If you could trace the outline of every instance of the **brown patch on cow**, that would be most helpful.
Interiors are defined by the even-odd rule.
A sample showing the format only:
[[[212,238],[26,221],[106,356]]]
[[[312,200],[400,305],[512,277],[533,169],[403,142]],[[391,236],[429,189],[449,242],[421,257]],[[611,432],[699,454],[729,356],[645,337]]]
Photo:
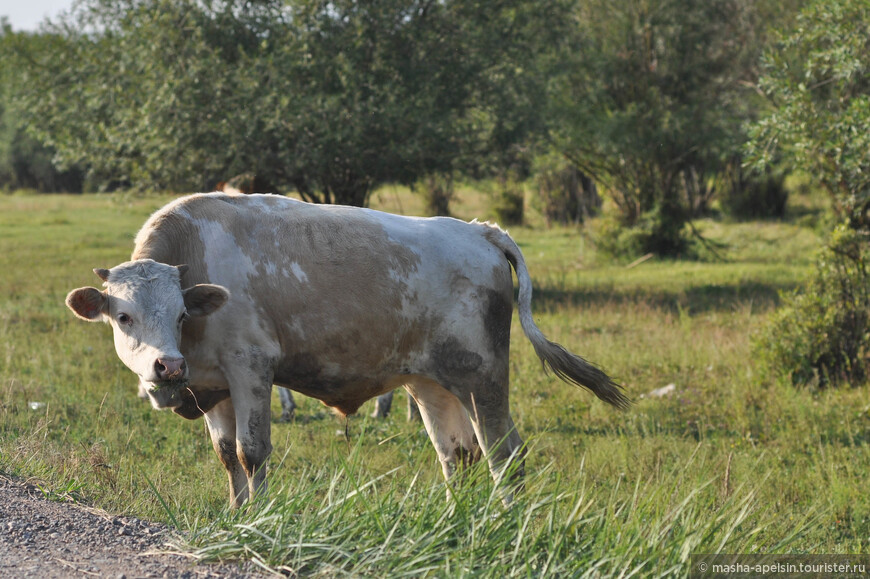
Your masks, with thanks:
[[[225,438],[221,438],[215,446],[216,453],[227,470],[231,472],[238,464],[238,459],[236,449],[235,440]]]
[[[237,451],[238,459],[249,479],[253,478],[257,471],[266,468],[266,461],[271,451],[271,444],[257,436],[253,440],[253,444],[240,443],[241,448],[241,452]]]
[[[357,372],[367,368],[374,371],[387,364],[398,363],[423,345],[419,326],[401,318],[403,305],[415,303],[416,295],[402,280],[418,268],[420,257],[404,245],[389,239],[382,225],[368,213],[313,206],[274,196],[245,197],[241,196],[210,195],[190,197],[151,219],[151,226],[162,233],[143,236],[141,256],[147,251],[152,259],[172,263],[181,257],[168,254],[164,249],[190,243],[201,245],[199,232],[180,213],[185,212],[216,226],[219,235],[228,235],[257,269],[248,279],[239,281],[250,295],[262,319],[270,321],[267,331],[273,332],[283,352],[292,357],[303,343],[307,351],[316,351],[320,360],[352,365]],[[184,328],[183,342],[198,341],[206,323]],[[192,279],[198,276],[189,274],[182,283],[223,283],[233,292],[238,288],[227,280]],[[195,248],[188,260],[193,267],[204,259],[202,250]],[[365,329],[365,334],[348,335],[347,317],[353,318],[353,326]],[[172,239],[165,243],[158,243],[152,239],[165,233]],[[305,328],[310,328],[314,341],[305,335]]]
[[[486,306],[483,319],[484,325],[493,353],[497,356],[506,355],[509,349],[510,341],[510,332],[513,308],[512,295],[487,288],[480,288],[480,293],[486,297]]]
[[[318,381],[320,377],[321,368],[316,356],[309,352],[299,352],[285,359],[277,368],[275,374],[275,379],[277,383],[285,384],[293,390],[297,384],[302,385]]]
[[[432,355],[435,363],[440,370],[452,373],[468,373],[476,371],[483,364],[483,359],[480,354],[471,350],[467,349],[454,337],[451,337],[441,342],[434,347]]]
[[[173,408],[173,411],[184,418],[191,420],[199,418],[205,413],[211,410],[214,406],[230,397],[230,390],[208,391],[200,391],[196,392],[192,391],[188,388],[180,391],[181,405]]]

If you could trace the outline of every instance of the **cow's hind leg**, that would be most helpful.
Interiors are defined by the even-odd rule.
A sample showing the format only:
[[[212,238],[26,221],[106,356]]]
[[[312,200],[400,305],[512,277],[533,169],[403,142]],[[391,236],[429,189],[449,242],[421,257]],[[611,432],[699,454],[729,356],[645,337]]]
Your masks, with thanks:
[[[511,502],[515,493],[522,490],[525,464],[525,447],[509,412],[508,372],[506,366],[503,372],[496,372],[488,376],[479,375],[473,383],[466,381],[469,386],[458,393],[463,405],[468,412],[475,432],[489,465],[493,477],[497,484],[501,484],[506,476],[510,477],[503,498],[506,504]]]
[[[282,409],[282,414],[280,420],[282,422],[292,422],[295,417],[295,411],[297,407],[291,392],[289,389],[279,386],[275,386],[277,388]]]
[[[234,509],[239,507],[248,499],[248,478],[238,458],[236,447],[236,418],[231,399],[226,399],[215,406],[204,415],[214,449],[219,458],[224,465],[228,473],[231,505]]]
[[[372,418],[386,418],[390,412],[393,400],[394,391],[390,391],[377,397],[375,404],[375,408],[371,415]]]
[[[446,479],[451,479],[457,471],[474,463],[480,458],[480,448],[475,437],[474,430],[466,412],[459,400],[451,393],[435,381],[425,378],[418,378],[404,387],[417,403],[426,430],[437,452]]]
[[[375,408],[371,416],[374,418],[384,418],[388,416],[393,402],[394,390],[377,397]],[[408,421],[420,419],[420,413],[412,396],[408,395],[407,419]]]

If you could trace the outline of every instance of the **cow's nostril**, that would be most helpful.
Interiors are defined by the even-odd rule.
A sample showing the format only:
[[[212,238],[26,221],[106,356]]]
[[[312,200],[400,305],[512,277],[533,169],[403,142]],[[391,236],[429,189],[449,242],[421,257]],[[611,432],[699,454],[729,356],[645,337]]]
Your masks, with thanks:
[[[158,377],[162,380],[180,379],[183,375],[184,365],[184,358],[164,358],[162,359],[157,359],[155,363],[155,371]]]

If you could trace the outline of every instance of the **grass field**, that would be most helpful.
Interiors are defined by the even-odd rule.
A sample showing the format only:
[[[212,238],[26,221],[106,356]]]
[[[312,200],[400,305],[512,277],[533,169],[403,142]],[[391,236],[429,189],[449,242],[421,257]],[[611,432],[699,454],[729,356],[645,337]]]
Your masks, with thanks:
[[[347,426],[316,401],[301,398],[295,424],[274,423],[269,495],[246,510],[227,512],[226,476],[208,441],[202,421],[189,422],[136,399],[136,377],[116,359],[108,326],[77,321],[62,303],[69,289],[99,283],[90,268],[112,266],[129,258],[133,236],[148,214],[168,199],[115,196],[0,196],[0,472],[37,479],[52,499],[82,501],[114,511],[173,522],[185,533],[178,546],[203,558],[245,558],[282,572],[331,576],[471,576],[686,575],[691,553],[865,553],[870,551],[870,502],[864,487],[870,473],[870,405],[866,384],[815,393],[768,381],[752,358],[752,337],[778,302],[778,292],[799,286],[821,241],[812,209],[782,222],[726,223],[707,219],[696,224],[710,240],[721,243],[720,256],[690,261],[648,261],[630,268],[595,253],[594,222],[587,232],[568,228],[522,227],[510,229],[524,251],[535,285],[534,316],[545,334],[610,371],[637,402],[629,412],[613,411],[584,392],[545,375],[515,320],[511,356],[513,416],[530,447],[527,491],[509,510],[502,507],[487,475],[456,490],[448,502],[435,453],[419,423],[408,423],[400,410],[381,422],[366,417],[368,405]],[[383,189],[372,198],[374,207],[416,213],[423,204],[403,189]],[[486,195],[463,190],[456,211],[462,218],[489,217]],[[671,383],[674,393],[659,399],[648,394]]]

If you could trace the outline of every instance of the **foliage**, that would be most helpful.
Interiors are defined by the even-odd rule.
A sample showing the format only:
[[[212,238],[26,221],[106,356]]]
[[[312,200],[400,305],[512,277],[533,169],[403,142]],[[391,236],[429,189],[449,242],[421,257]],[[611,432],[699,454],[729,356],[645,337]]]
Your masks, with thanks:
[[[744,139],[742,121],[752,117],[755,101],[747,86],[753,79],[753,67],[764,40],[764,3],[737,0],[633,0],[616,5],[600,0],[580,2],[576,17],[580,34],[562,74],[553,82],[551,136],[557,149],[609,192],[618,209],[620,224],[629,227],[644,226],[641,251],[675,255],[686,250],[685,222],[705,207],[712,192],[709,185]]]
[[[455,191],[452,176],[441,174],[430,174],[418,185],[425,200],[426,205],[425,210],[427,216],[451,216],[449,204],[454,199]]]
[[[783,306],[773,314],[770,322],[756,344],[756,350],[776,376],[789,378],[793,384],[822,386],[844,383],[860,384],[867,380],[870,351],[870,277],[867,272],[870,255],[866,235],[841,225],[833,234],[829,245],[819,256],[807,288],[785,296]]]
[[[740,219],[784,218],[789,192],[785,185],[785,176],[780,169],[776,171],[768,168],[761,174],[745,171],[739,158],[724,175],[722,180],[723,191],[720,197],[722,210],[732,217]]]
[[[482,2],[444,3],[410,0],[345,1],[325,3],[313,0],[246,2],[239,1],[85,0],[62,23],[48,28],[37,51],[21,47],[14,65],[26,71],[15,95],[35,136],[55,149],[64,164],[87,163],[91,180],[104,186],[119,182],[146,189],[197,190],[243,172],[251,172],[285,190],[293,187],[307,200],[363,205],[373,187],[388,181],[410,184],[429,172],[450,171],[464,163],[470,166],[506,150],[532,128],[533,97],[538,81],[532,62],[553,28],[546,19],[560,15],[559,1],[509,0],[496,6]]]
[[[801,12],[793,29],[780,35],[777,42],[765,52],[760,86],[772,103],[772,108],[753,128],[750,150],[754,163],[761,167],[772,162],[775,155],[782,155],[794,166],[813,175],[831,194],[840,217],[856,227],[870,226],[870,79],[870,5],[864,0],[816,0]]]
[[[602,202],[594,181],[561,156],[552,152],[546,155],[541,155],[536,158],[533,170],[533,180],[537,190],[538,198],[543,206],[543,213],[547,223],[580,224],[600,211]]]
[[[525,193],[524,188],[517,176],[515,171],[509,170],[501,174],[495,181],[495,191],[493,195],[492,209],[499,223],[506,226],[511,225],[519,225],[523,223],[525,212]]]
[[[61,192],[80,193],[84,186],[84,172],[76,166],[63,170],[57,169],[53,161],[54,151],[25,133],[24,129],[15,122],[12,114],[6,112],[10,109],[0,106],[0,190],[28,189],[43,192]]]
[[[867,239],[870,221],[870,107],[870,5],[861,0],[841,0],[812,3],[801,12],[793,29],[781,35],[776,45],[765,54],[762,87],[775,107],[754,127],[750,149],[756,165],[764,167],[776,154],[813,176],[831,195],[836,212],[844,224],[834,231],[827,250],[821,254],[804,292],[788,297],[785,308],[774,317],[758,348],[776,375],[789,376],[794,383],[835,384],[844,382],[861,383],[867,379],[868,331]]]
[[[648,254],[688,258],[696,257],[693,246],[690,242],[690,232],[685,222],[681,211],[677,210],[672,216],[658,208],[639,216],[633,227],[627,227],[616,219],[608,217],[603,220],[597,232],[596,243],[600,251],[614,258],[631,258]],[[679,221],[679,227],[675,227]]]
[[[0,20],[0,190],[29,189],[46,192],[81,192],[83,183],[83,172],[77,167],[73,167],[66,171],[60,171],[53,164],[54,151],[27,134],[19,112],[15,108],[12,97],[13,89],[19,85],[19,71],[15,67],[2,64],[10,61],[10,51],[13,45],[27,44],[32,47],[37,46],[39,41],[35,36],[22,33],[13,33],[7,22]]]

